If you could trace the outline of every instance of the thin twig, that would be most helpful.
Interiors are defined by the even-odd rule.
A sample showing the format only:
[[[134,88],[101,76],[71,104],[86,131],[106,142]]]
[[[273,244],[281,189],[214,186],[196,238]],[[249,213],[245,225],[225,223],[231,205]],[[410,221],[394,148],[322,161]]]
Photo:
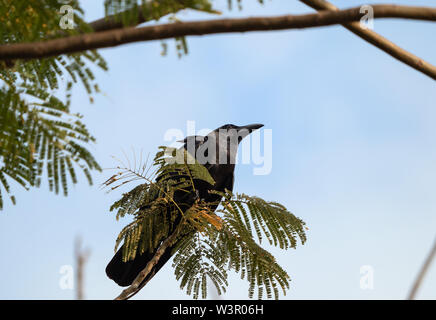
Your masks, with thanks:
[[[411,53],[403,49],[384,37],[371,30],[362,28],[359,22],[348,22],[341,24],[347,29],[368,42],[377,47],[394,58],[425,74],[435,80],[436,80],[436,67]],[[300,0],[301,2],[321,12],[332,11],[340,12],[341,10],[332,4],[324,0]],[[376,6],[373,5],[375,18],[378,16]],[[394,6],[399,9],[402,6]],[[419,9],[416,6],[413,10]]]
[[[77,300],[83,300],[84,298],[84,267],[89,258],[90,254],[90,250],[89,249],[83,250],[81,244],[82,246],[82,241],[81,237],[77,237],[75,243],[75,249],[76,271],[77,272],[76,277],[76,296]]]
[[[413,285],[408,296],[408,300],[414,300],[419,289],[425,276],[425,275],[429,268],[433,260],[436,256],[436,237],[434,243],[434,244],[427,257],[419,272]]]

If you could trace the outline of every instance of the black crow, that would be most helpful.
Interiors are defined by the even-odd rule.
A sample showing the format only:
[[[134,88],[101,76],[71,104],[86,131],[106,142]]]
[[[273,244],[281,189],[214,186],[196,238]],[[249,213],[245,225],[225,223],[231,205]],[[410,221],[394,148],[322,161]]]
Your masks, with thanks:
[[[190,136],[181,141],[185,144],[181,148],[187,149],[188,153],[194,156],[197,161],[205,166],[216,183],[212,185],[203,180],[194,180],[195,192],[188,193],[184,192],[179,193],[175,192],[174,199],[184,211],[188,210],[198,198],[206,202],[213,203],[212,209],[215,210],[221,198],[219,195],[209,193],[210,190],[223,191],[228,190],[232,191],[234,182],[234,172],[236,157],[238,146],[242,139],[255,130],[261,128],[263,124],[255,124],[243,126],[239,126],[228,124],[214,130],[206,136]],[[145,252],[139,256],[139,254],[132,260],[125,262],[122,259],[122,254],[123,246],[116,253],[105,269],[107,276],[121,286],[129,286],[141,271],[145,268],[147,264],[153,257],[157,248],[152,252]],[[144,284],[153,277],[171,257],[176,244],[166,250],[152,270],[144,280]],[[181,218],[180,216],[173,225],[172,230],[174,230]]]

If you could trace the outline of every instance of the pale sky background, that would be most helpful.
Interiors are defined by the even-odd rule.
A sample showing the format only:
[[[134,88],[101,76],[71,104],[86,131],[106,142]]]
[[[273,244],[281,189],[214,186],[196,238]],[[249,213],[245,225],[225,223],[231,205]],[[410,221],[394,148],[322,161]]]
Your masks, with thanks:
[[[404,299],[436,235],[436,87],[434,81],[399,62],[339,26],[319,29],[207,36],[188,39],[189,55],[178,60],[172,40],[168,42],[169,54],[162,58],[160,42],[139,43],[101,50],[110,67],[109,72],[98,72],[98,81],[103,91],[92,106],[79,83],[74,95],[72,111],[81,113],[98,142],[90,148],[103,167],[113,167],[115,163],[111,156],[122,156],[122,150],[142,150],[154,154],[168,129],[177,128],[186,131],[186,120],[195,120],[198,128],[214,128],[226,123],[245,124],[260,122],[273,131],[273,166],[270,175],[256,176],[252,174],[253,164],[237,166],[235,190],[280,202],[306,221],[309,227],[307,244],[291,251],[271,250],[293,279],[286,299]],[[86,299],[113,299],[122,289],[106,277],[104,270],[113,253],[115,237],[128,220],[116,221],[108,206],[120,196],[120,192],[107,194],[98,187],[112,172],[94,173],[95,186],[89,187],[83,175],[67,198],[49,193],[45,187],[27,192],[16,186],[17,206],[8,205],[0,215],[0,299],[73,299],[74,291],[60,289],[60,266],[73,264],[73,239],[80,234],[92,253],[86,268]],[[436,65],[435,23],[376,20],[374,30]],[[297,1],[273,0],[262,6],[253,1],[243,1],[244,11],[226,11],[227,1],[216,1],[226,16],[250,16],[313,12]],[[190,299],[179,287],[169,262],[134,299]],[[230,285],[224,299],[248,299],[248,283],[231,274]],[[424,299],[436,299],[436,265],[432,266],[418,297]],[[371,265],[374,271],[374,290],[360,290],[360,267]],[[103,15],[103,1],[82,1],[88,21]],[[187,12],[178,16],[182,19],[206,19],[208,15]],[[432,1],[385,1],[384,3],[430,5]],[[337,0],[335,4],[342,7],[360,5],[361,1]]]

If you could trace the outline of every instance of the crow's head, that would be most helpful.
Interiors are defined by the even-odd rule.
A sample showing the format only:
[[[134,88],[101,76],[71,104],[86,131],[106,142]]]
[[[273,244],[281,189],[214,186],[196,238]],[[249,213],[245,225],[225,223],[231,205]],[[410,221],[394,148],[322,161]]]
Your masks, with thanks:
[[[262,127],[262,124],[254,124],[242,126],[238,126],[231,124],[227,124],[218,128],[211,132],[206,136],[198,147],[196,154],[196,158],[202,163],[202,159],[205,163],[224,164],[235,164],[238,147],[239,143],[247,136],[254,131]]]
[[[254,124],[242,126],[238,126],[231,124],[226,124],[212,131],[206,136],[189,136],[178,142],[183,142],[184,144],[183,148],[187,150],[190,154],[194,155],[198,162],[202,164],[235,164],[237,150],[240,142],[247,136],[254,131],[264,126],[261,124]]]
[[[242,126],[238,126],[231,124],[226,124],[216,129],[211,133],[215,135],[220,135],[224,136],[228,139],[232,140],[232,138],[236,138],[236,140],[238,143],[242,141],[243,137],[244,138],[254,131],[264,126],[262,125],[264,124],[254,124]]]

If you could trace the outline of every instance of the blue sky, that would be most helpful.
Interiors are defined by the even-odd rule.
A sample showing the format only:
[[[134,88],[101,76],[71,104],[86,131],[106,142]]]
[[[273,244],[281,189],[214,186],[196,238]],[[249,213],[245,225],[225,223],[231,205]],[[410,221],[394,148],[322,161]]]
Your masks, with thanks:
[[[253,165],[239,165],[236,170],[235,190],[282,203],[308,223],[308,243],[291,251],[271,250],[293,279],[285,299],[404,299],[435,237],[436,223],[436,125],[436,93],[434,81],[397,61],[340,27],[329,27],[321,29],[207,36],[188,39],[189,55],[178,60],[172,41],[168,42],[169,54],[162,58],[160,42],[140,43],[100,51],[110,66],[109,72],[98,72],[98,81],[103,91],[92,106],[80,85],[74,92],[73,111],[81,112],[98,142],[90,148],[104,168],[113,167],[115,163],[111,156],[122,157],[122,150],[142,150],[153,154],[158,146],[164,144],[164,133],[171,128],[186,130],[186,121],[195,120],[197,128],[214,128],[226,123],[245,124],[260,122],[273,131],[273,164],[271,174],[262,176],[252,174]],[[107,208],[121,195],[115,192],[107,194],[98,187],[112,172],[94,173],[96,185],[89,188],[83,176],[67,198],[49,193],[46,187],[28,192],[15,187],[17,206],[8,205],[0,215],[0,299],[72,299],[75,292],[59,288],[61,265],[73,265],[73,243],[76,236],[81,235],[92,252],[86,268],[86,297],[92,299],[113,299],[122,289],[106,277],[104,268],[112,256],[115,238],[127,220],[117,221]],[[376,20],[374,30],[436,65],[435,24],[421,22]],[[250,16],[313,12],[296,1],[275,0],[259,5],[253,1],[244,1],[244,11],[226,12],[226,1],[216,1],[226,16]],[[169,263],[134,299],[190,299],[179,287]],[[229,288],[223,299],[247,299],[248,284],[231,274]],[[433,265],[419,294],[422,299],[436,299],[436,269]],[[360,267],[371,265],[374,271],[374,289],[360,290]],[[103,15],[103,0],[82,3],[90,21]],[[180,19],[205,19],[207,15],[187,12],[180,15]],[[428,1],[385,1],[384,3],[428,5]],[[359,5],[359,1],[334,1],[340,7]]]

